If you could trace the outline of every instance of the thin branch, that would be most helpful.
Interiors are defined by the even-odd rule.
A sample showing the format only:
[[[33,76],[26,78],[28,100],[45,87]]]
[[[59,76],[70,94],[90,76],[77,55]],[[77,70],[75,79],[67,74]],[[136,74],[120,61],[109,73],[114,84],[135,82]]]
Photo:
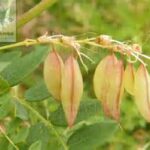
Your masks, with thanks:
[[[20,150],[19,149],[15,144],[9,137],[2,128],[3,127],[0,127],[0,131],[9,142],[16,150]]]
[[[17,22],[17,28],[20,28],[21,27],[30,21],[34,18],[41,14],[43,11],[53,5],[57,0],[41,0],[41,2],[27,12],[22,16],[20,18]]]
[[[51,122],[46,120],[43,116],[38,113],[40,112],[38,112],[28,104],[25,100],[16,98],[17,102],[18,102],[28,109],[29,110],[36,116],[37,116],[39,120],[45,124],[45,126],[47,126],[52,132],[53,130],[53,132],[59,141],[62,145],[64,149],[64,150],[68,150],[67,146],[64,141],[54,127]]]
[[[21,42],[16,43],[3,46],[0,47],[0,52],[1,50],[5,50],[8,49],[6,50],[10,49],[10,50],[15,47],[28,46],[30,46],[40,44],[37,40],[27,39]]]
[[[87,66],[85,65],[83,59],[82,61],[82,56],[86,58],[91,61],[87,55],[82,53],[81,50],[82,44],[87,45],[98,47],[110,50],[116,52],[118,52],[124,55],[130,56],[131,55],[136,58],[136,60],[140,61],[143,65],[146,65],[142,59],[141,60],[140,56],[150,60],[150,56],[145,55],[138,51],[132,48],[132,45],[128,45],[116,40],[111,39],[111,40],[107,45],[107,41],[97,42],[96,37],[94,37],[87,39],[77,40],[73,37],[66,36],[59,34],[61,35],[55,35],[49,36],[47,33],[43,35],[36,39],[27,39],[21,42],[0,47],[0,52],[1,50],[10,49],[16,47],[25,46],[29,46],[41,44],[53,44],[60,45],[65,47],[66,46],[73,48],[79,57],[80,60],[85,69],[87,70]],[[112,42],[114,43],[109,43]]]

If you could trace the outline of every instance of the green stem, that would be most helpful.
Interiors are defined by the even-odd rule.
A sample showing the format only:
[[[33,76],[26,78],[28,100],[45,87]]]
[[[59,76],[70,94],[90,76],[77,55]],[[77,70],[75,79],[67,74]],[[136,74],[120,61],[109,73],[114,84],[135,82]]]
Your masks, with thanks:
[[[10,49],[15,47],[26,46],[30,46],[39,44],[39,42],[37,40],[27,39],[21,42],[16,43],[7,45],[0,47],[0,52],[1,50]]]
[[[44,117],[39,114],[39,112],[38,112],[28,104],[25,100],[17,99],[18,102],[24,106],[29,110],[35,115],[37,116],[40,121],[41,119],[41,123],[42,121],[45,125],[46,126],[51,130],[52,130],[55,135],[59,141],[62,145],[64,149],[64,150],[68,150],[67,146],[59,134],[54,127],[51,122],[46,120]]]
[[[27,12],[22,16],[20,18],[17,22],[17,28],[20,28],[21,27],[30,21],[34,18],[41,14],[44,10],[53,5],[56,1],[57,0],[41,0],[41,2]]]
[[[9,137],[5,132],[5,130],[4,132],[2,128],[0,128],[0,131],[9,142],[16,150],[20,150],[19,149],[15,144]]]

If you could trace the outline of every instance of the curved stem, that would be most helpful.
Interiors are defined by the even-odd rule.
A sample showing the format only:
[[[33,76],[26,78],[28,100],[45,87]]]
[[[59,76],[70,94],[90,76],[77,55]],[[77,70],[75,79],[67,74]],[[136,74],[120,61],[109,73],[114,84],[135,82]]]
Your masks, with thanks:
[[[53,5],[56,1],[57,0],[41,0],[41,2],[27,12],[22,16],[20,18],[17,22],[17,28],[20,28],[21,27],[30,21],[34,18],[41,14],[44,10]]]
[[[18,99],[16,98],[17,101],[29,110],[35,115],[37,116],[40,121],[41,119],[41,123],[42,121],[45,125],[46,126],[51,130],[52,130],[55,135],[59,141],[62,145],[63,146],[64,150],[68,150],[67,146],[59,134],[54,127],[51,122],[46,120],[43,116],[38,113],[40,112],[38,112],[28,104],[25,100],[21,99]]]

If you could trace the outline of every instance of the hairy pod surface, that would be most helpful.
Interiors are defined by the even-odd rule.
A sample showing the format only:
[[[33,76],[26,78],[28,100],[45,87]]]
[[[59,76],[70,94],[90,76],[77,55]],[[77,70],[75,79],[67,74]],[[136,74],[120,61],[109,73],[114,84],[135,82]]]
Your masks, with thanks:
[[[62,78],[62,85],[61,98],[63,107],[65,114],[69,127],[73,127],[72,126],[74,122],[75,121],[79,106],[81,97],[83,92],[83,81],[79,66],[77,60],[72,56],[70,56],[66,61],[64,66],[64,70]]]
[[[135,75],[135,70],[133,66],[134,65],[130,63],[128,64],[127,64],[124,75],[124,85],[125,89],[129,94],[134,95],[134,89]]]
[[[144,65],[141,65],[138,69],[135,76],[135,102],[138,108],[138,109],[144,118],[149,122],[150,122],[150,77]]]
[[[63,62],[61,58],[57,52],[56,51],[52,51],[52,53],[51,51],[45,60],[44,65],[44,79],[49,92],[50,92],[50,93],[55,99],[60,100],[61,98],[61,83],[62,73],[64,66]]]
[[[101,101],[104,111],[105,115],[113,118],[116,120],[118,120],[120,115],[120,104],[123,92],[124,87],[123,82],[124,69],[122,61],[118,61],[116,57],[113,55],[112,55],[104,58],[98,65],[95,72],[93,81],[94,83],[94,90],[97,98]]]

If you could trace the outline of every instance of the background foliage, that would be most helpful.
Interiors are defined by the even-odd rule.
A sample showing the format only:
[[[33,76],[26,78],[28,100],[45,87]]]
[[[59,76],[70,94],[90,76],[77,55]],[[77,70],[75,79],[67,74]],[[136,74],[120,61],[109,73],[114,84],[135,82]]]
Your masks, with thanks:
[[[40,113],[44,118],[52,123],[62,138],[67,144],[70,150],[99,150],[103,149],[110,150],[137,150],[141,148],[142,150],[149,149],[150,141],[150,126],[140,115],[134,103],[134,99],[126,93],[122,101],[121,110],[121,118],[119,123],[104,117],[101,107],[94,94],[92,84],[93,73],[97,64],[105,55],[109,54],[109,51],[100,48],[82,47],[82,51],[91,57],[95,62],[95,64],[91,64],[85,60],[85,61],[89,69],[88,75],[81,65],[84,81],[84,93],[75,126],[69,130],[66,125],[66,123],[61,105],[52,98],[48,92],[43,81],[42,70],[42,63],[51,48],[47,46],[35,46],[33,47],[23,47],[12,49],[12,52],[1,52],[0,57],[0,127],[1,131],[0,138],[0,150],[12,150],[14,149],[13,145],[14,144],[21,150],[59,150],[63,149],[62,146],[52,131],[37,117],[35,113],[20,103],[21,99],[25,99],[27,103]],[[57,34],[61,33],[65,35],[74,35],[77,39],[94,36],[101,34],[107,34],[122,41],[134,42],[142,44],[144,53],[149,55],[150,31],[150,0],[106,0],[102,1],[98,0],[64,0],[62,1],[58,1],[46,11],[39,16],[28,23],[22,28],[18,30],[18,41],[24,40],[26,38],[36,38],[47,31],[51,34]],[[31,8],[39,2],[39,0],[34,0],[30,1],[27,0],[23,1],[17,1],[18,17],[26,11]],[[61,47],[56,47],[61,54],[68,51]],[[7,136],[13,141],[13,144],[5,137]],[[12,85],[16,88],[11,89]]]

